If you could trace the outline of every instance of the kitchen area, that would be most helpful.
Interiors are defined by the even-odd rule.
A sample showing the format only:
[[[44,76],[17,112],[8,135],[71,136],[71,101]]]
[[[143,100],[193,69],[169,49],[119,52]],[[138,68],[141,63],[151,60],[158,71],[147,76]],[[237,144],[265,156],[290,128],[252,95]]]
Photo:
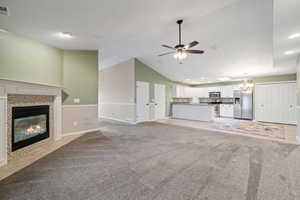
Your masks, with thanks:
[[[296,143],[297,114],[296,111],[296,81],[290,81],[266,82],[253,83],[246,82],[237,84],[227,85],[199,87],[176,85],[173,88],[173,97],[171,103],[171,111],[169,119],[162,121],[164,123],[200,129],[218,131],[235,134],[246,135],[251,137],[255,137],[291,143]]]
[[[231,118],[249,120],[253,120],[253,97],[252,92],[242,92],[239,85],[227,85],[229,86],[209,87],[205,87],[201,88],[191,87],[177,86],[174,91],[175,96],[172,100],[172,118],[177,119],[183,119],[205,121],[212,121],[218,118]]]

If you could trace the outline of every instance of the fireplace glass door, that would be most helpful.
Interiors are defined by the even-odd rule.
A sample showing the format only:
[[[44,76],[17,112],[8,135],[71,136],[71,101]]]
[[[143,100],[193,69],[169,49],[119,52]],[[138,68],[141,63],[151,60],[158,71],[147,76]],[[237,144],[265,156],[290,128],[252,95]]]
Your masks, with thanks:
[[[19,107],[13,107],[12,112],[12,151],[22,148],[49,137],[49,106],[41,106]]]

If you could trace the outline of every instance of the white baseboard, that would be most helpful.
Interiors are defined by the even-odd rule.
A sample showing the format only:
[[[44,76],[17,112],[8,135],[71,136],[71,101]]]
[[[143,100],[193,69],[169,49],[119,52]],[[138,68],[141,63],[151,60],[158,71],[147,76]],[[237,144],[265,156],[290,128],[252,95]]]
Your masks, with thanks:
[[[131,124],[135,125],[136,123],[137,122],[128,121],[116,118],[108,117],[104,116],[100,116],[100,120],[102,117],[102,119],[106,119],[116,121],[125,123],[130,124]]]
[[[169,117],[164,117],[162,118],[158,119],[154,119],[143,121],[139,121],[135,123],[137,124],[138,123],[151,122],[159,122],[161,120],[166,120],[171,118]]]
[[[101,128],[97,128],[93,129],[89,129],[81,131],[75,132],[66,133],[61,136],[65,137],[63,136],[68,136],[82,134],[90,132],[99,131],[100,129]]]
[[[5,160],[0,160],[0,167],[5,166],[3,165],[7,165],[7,161]]]
[[[76,104],[74,105],[62,105],[63,108],[71,108],[86,107],[98,107],[98,104]]]
[[[296,136],[296,140],[299,145],[300,143],[300,136]]]

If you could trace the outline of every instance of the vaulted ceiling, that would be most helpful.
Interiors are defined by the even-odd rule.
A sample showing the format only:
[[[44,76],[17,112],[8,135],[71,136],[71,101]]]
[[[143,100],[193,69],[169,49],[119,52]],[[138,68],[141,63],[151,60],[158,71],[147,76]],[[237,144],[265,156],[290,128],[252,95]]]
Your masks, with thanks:
[[[8,6],[10,10],[10,16],[0,16],[0,27],[14,33],[23,35],[60,48],[69,49],[99,49],[100,59],[100,66],[105,68],[129,58],[136,57],[157,71],[173,80],[190,83],[213,82],[225,77],[236,79],[246,76],[255,76],[296,73],[295,63],[296,55],[285,56],[283,51],[300,47],[297,41],[287,41],[286,37],[295,32],[300,32],[300,28],[298,23],[299,15],[299,0],[293,0],[236,0],[190,0],[186,1],[178,0],[128,0],[124,1],[114,0],[50,0],[46,1],[34,0],[19,1],[1,0],[0,5]],[[172,56],[158,57],[157,55],[168,50],[161,47],[161,43],[174,46],[178,43],[178,36],[176,20],[180,18],[184,19],[183,30],[183,42],[188,43],[194,40],[201,42],[195,49],[202,49],[207,52],[202,55],[189,55],[182,65],[176,62]],[[56,32],[70,32],[75,36],[71,39],[64,40],[56,36]],[[286,6],[283,2],[291,4]],[[288,26],[285,20],[289,21]],[[285,31],[280,31],[283,27]],[[275,6],[273,10],[273,2]]]

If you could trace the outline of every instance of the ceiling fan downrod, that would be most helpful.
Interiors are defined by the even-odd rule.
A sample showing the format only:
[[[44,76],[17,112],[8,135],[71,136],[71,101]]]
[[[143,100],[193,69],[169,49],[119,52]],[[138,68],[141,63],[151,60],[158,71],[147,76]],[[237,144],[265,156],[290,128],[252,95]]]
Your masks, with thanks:
[[[179,26],[179,45],[181,45],[181,41],[182,43],[181,38],[181,25],[183,22],[182,18],[181,20],[178,20],[177,23]]]

